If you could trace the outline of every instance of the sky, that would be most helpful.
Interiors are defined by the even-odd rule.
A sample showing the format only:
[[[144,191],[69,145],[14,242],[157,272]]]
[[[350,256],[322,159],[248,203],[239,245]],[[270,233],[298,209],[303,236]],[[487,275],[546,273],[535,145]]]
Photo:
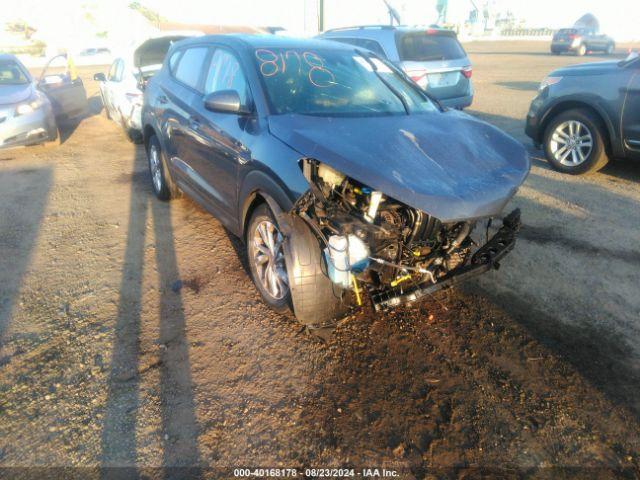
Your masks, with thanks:
[[[304,15],[303,10],[307,9],[307,25],[312,27],[315,20],[316,0],[209,0],[205,2],[194,0],[181,0],[178,7],[176,0],[147,0],[148,5],[153,5],[167,16],[190,21],[207,18],[221,22],[282,25],[293,30],[299,29]],[[517,17],[524,18],[530,26],[539,27],[561,28],[570,25],[583,14],[589,12],[593,13],[612,30],[622,23],[631,24],[633,19],[635,30],[640,24],[640,0],[494,0],[498,7],[503,10],[510,9]],[[325,0],[326,20],[328,28],[361,23],[388,22],[388,16],[382,0]],[[435,0],[390,0],[391,4],[404,13],[403,22],[411,24],[428,24],[436,20]],[[466,16],[471,7],[470,0],[450,0],[450,9],[453,13],[460,11]],[[484,0],[476,0],[475,4],[482,4]]]
[[[165,17],[173,21],[189,23],[204,23],[234,25],[281,26],[295,33],[313,32],[317,25],[317,0],[138,0],[143,4],[157,10]],[[614,36],[640,38],[640,0],[491,0],[499,10],[511,10],[517,18],[525,19],[528,26],[558,28],[572,25],[578,17],[588,12],[595,14],[600,20],[603,31]],[[90,5],[92,10],[99,12],[101,22],[114,28],[133,28],[133,25],[122,26],[122,9],[126,9],[130,0],[34,0],[1,0],[0,23],[9,19],[22,18],[26,20],[37,19],[38,24],[46,24],[52,29],[68,25],[69,13]],[[388,16],[382,0],[325,0],[326,28],[359,24],[388,23]],[[389,0],[401,13],[404,24],[429,24],[436,20],[435,0]],[[467,18],[471,5],[471,0],[450,0],[450,13],[459,20]],[[486,0],[475,0],[475,4],[482,4]],[[49,8],[55,2],[56,8]]]

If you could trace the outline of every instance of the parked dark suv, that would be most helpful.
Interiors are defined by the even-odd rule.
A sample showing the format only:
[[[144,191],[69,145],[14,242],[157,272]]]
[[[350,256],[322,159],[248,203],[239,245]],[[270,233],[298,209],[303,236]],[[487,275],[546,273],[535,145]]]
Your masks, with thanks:
[[[553,37],[551,47],[551,53],[556,54],[571,52],[579,56],[582,56],[589,52],[596,51],[602,52],[608,55],[614,52],[615,48],[615,41],[610,37],[604,34],[598,33],[595,29],[585,28],[564,28],[556,32]]]
[[[292,306],[298,319],[307,325],[322,326],[349,307],[369,299],[376,309],[411,301],[490,269],[512,249],[519,224],[518,210],[504,218],[490,239],[489,219],[498,216],[529,172],[529,160],[521,144],[494,127],[456,110],[443,111],[399,69],[368,50],[321,40],[297,40],[271,36],[207,36],[176,42],[169,52],[162,68],[147,85],[143,109],[144,135],[153,187],[158,198],[167,199],[180,190],[209,210],[233,233],[245,239],[251,276],[265,302],[278,311]]]
[[[610,157],[640,159],[640,58],[634,53],[623,61],[589,63],[565,67],[552,72],[541,83],[538,95],[533,99],[527,117],[526,132],[536,143],[544,148],[547,159],[553,168],[565,173],[580,174],[598,170],[606,165]]]

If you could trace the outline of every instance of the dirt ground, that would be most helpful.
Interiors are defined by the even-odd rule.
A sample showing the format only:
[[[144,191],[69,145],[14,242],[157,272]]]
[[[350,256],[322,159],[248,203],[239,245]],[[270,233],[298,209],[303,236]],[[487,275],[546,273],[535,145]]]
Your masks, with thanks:
[[[640,165],[617,163],[590,178],[571,178],[553,173],[539,159],[514,203],[523,209],[523,238],[500,270],[460,289],[441,292],[423,303],[377,315],[366,307],[342,320],[328,344],[309,335],[291,316],[274,314],[261,301],[247,274],[242,244],[188,198],[161,203],[152,196],[143,149],[131,143],[102,113],[91,69],[82,69],[92,104],[88,117],[65,128],[61,146],[26,148],[0,152],[0,468],[0,478],[43,478],[52,474],[78,478],[232,478],[235,467],[297,468],[301,478],[305,468],[351,467],[364,479],[362,468],[393,468],[400,478],[638,478],[640,474],[640,318],[639,193]],[[466,45],[473,63],[476,100],[471,110],[525,142],[522,120],[540,79],[556,66],[595,58],[551,57],[539,42],[484,43]]]

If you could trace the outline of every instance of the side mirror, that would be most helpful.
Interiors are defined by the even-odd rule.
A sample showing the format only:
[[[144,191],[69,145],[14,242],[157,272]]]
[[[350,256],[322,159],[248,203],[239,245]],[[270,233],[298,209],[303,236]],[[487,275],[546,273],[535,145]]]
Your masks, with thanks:
[[[204,97],[204,105],[206,109],[213,112],[226,113],[230,113],[240,115],[247,115],[252,113],[249,109],[242,105],[240,97],[237,91],[233,90],[223,90],[215,92],[209,94]]]
[[[101,73],[95,73],[93,77],[94,81],[102,82],[106,82],[106,77],[104,73],[100,72]]]

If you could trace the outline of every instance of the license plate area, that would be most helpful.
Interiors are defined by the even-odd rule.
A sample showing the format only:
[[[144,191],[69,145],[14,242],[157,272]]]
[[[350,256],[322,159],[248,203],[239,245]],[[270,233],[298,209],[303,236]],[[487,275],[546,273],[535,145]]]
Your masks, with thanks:
[[[458,81],[460,73],[456,71],[456,72],[437,73],[433,73],[428,75],[428,83],[430,87],[436,88],[449,87],[455,85]]]

